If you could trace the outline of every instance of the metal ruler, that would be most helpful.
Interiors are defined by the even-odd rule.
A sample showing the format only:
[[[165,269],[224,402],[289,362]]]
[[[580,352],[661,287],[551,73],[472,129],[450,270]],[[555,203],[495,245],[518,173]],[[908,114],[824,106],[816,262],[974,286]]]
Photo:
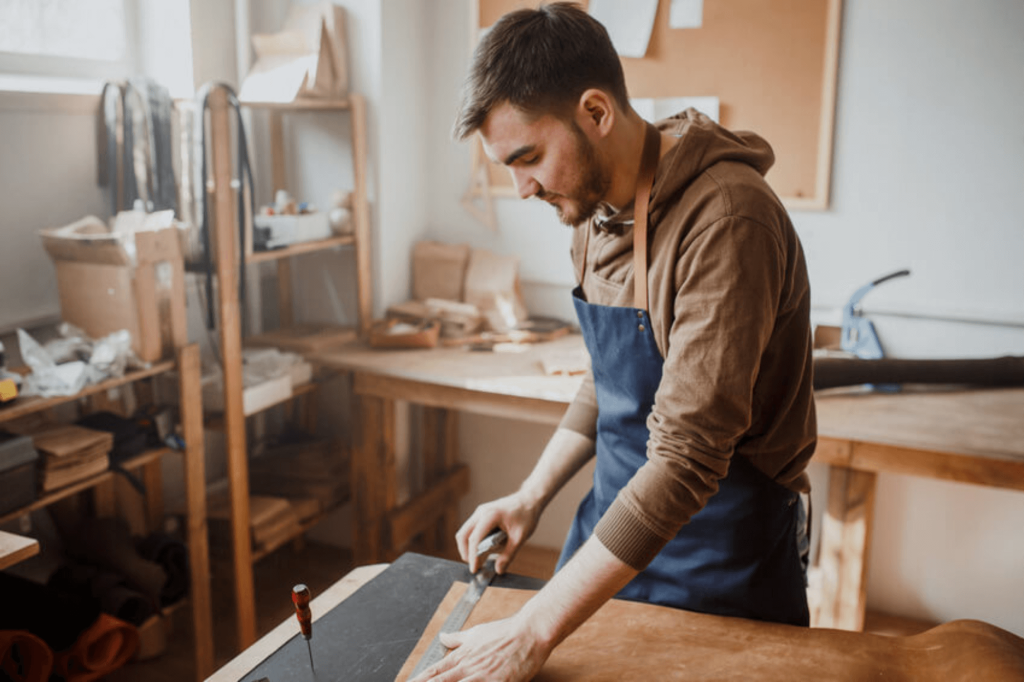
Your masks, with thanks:
[[[438,635],[434,637],[426,651],[410,675],[410,680],[442,659],[448,650],[440,641],[440,634],[460,631],[477,603],[495,575],[495,560],[493,556],[487,559],[484,564],[473,576],[465,592],[444,622]],[[484,539],[478,549],[478,553],[483,554],[506,541],[504,533],[500,531]]]

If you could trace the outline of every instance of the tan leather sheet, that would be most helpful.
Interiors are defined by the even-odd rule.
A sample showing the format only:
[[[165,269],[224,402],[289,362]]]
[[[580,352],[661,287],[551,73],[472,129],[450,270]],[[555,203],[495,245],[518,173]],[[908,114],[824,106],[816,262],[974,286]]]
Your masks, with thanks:
[[[649,682],[655,680],[793,682],[797,680],[882,680],[900,682],[944,680],[970,680],[978,682],[1024,680],[1024,640],[987,623],[967,620],[953,621],[912,637],[891,637],[827,629],[811,629],[695,613],[646,604],[613,600],[600,609],[594,616],[557,648],[535,680],[542,682],[568,680]],[[511,615],[533,595],[532,591],[489,587],[473,611],[465,627]],[[467,586],[457,582],[451,587],[396,680],[404,682]]]

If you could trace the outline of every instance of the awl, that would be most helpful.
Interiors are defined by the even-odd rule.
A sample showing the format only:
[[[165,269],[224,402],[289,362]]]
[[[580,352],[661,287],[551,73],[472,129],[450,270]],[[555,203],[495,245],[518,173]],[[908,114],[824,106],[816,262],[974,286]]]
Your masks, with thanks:
[[[314,680],[316,679],[315,666],[314,666],[310,642],[312,634],[312,617],[310,607],[310,592],[307,586],[303,584],[299,584],[293,587],[292,594],[292,600],[296,610],[296,616],[300,625],[300,630],[306,641],[309,655],[311,670]]]

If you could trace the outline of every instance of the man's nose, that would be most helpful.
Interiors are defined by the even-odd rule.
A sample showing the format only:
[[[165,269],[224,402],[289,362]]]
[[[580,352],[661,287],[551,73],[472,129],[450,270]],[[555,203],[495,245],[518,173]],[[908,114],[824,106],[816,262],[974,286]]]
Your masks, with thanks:
[[[529,173],[524,170],[514,169],[512,172],[512,177],[517,192],[521,199],[526,199],[531,197],[538,193],[540,185]]]

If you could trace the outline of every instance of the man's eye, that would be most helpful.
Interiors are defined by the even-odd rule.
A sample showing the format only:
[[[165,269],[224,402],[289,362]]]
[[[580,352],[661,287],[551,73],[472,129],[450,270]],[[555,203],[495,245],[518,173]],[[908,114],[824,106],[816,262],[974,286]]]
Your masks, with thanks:
[[[539,156],[531,155],[532,156],[522,157],[519,161],[524,165],[533,165],[539,160]]]

